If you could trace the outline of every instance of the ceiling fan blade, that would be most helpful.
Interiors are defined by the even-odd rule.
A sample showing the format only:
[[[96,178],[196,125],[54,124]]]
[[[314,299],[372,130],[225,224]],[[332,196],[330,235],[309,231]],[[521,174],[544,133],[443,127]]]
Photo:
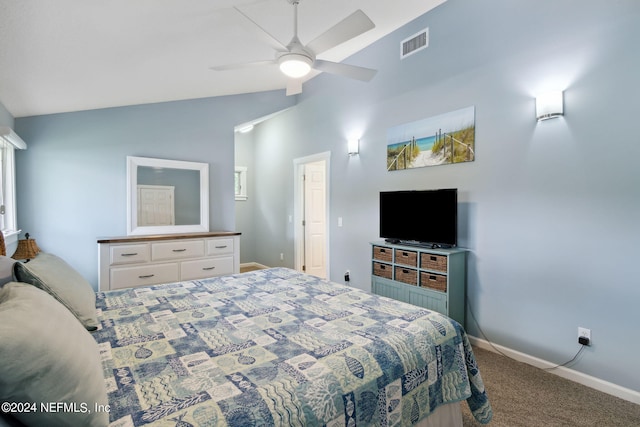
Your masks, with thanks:
[[[375,28],[375,24],[371,20],[361,9],[353,13],[310,42],[306,47],[312,51],[317,55],[347,41],[365,32]]]
[[[266,60],[262,61],[257,61],[244,63],[230,64],[210,67],[211,70],[218,71],[224,71],[250,68],[261,67],[270,65],[274,65],[276,64],[275,60]]]
[[[347,64],[321,60],[316,60],[313,65],[313,68],[320,71],[351,78],[367,82],[373,78],[377,72],[377,70]]]
[[[286,92],[286,96],[296,95],[297,94],[302,93],[302,81],[303,80],[299,79],[290,78],[287,83]]]
[[[234,9],[246,19],[247,23],[252,23],[251,28],[261,39],[264,42],[275,50],[280,51],[286,52],[288,47],[281,42],[273,36],[261,26],[238,8],[234,6]]]

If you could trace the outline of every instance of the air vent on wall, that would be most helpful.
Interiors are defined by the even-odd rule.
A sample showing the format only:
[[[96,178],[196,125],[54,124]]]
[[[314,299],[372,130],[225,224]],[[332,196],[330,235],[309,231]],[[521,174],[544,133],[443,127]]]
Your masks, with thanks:
[[[406,39],[401,42],[401,60],[428,47],[429,37],[429,28],[424,29]]]

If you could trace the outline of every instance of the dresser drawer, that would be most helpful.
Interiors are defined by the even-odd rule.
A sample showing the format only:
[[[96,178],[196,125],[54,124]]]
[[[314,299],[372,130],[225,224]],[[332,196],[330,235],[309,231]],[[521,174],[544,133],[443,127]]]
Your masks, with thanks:
[[[418,274],[417,270],[395,266],[395,280],[408,284],[412,285],[417,286],[418,282]]]
[[[177,263],[169,263],[165,264],[158,264],[129,267],[125,267],[111,268],[110,275],[111,289],[116,289],[174,282],[179,281],[179,267]]]
[[[442,292],[447,292],[447,276],[438,274],[434,274],[426,272],[420,272],[420,287],[428,288]]]
[[[373,274],[376,276],[383,277],[388,279],[392,279],[393,271],[393,267],[390,265],[385,264],[377,262],[373,262]]]
[[[384,261],[388,262],[392,262],[393,253],[393,249],[387,247],[377,246],[373,246],[373,258],[376,260]]]
[[[207,243],[207,255],[231,254],[234,252],[233,239],[211,239],[206,241]]]
[[[136,244],[134,245],[130,245],[110,246],[110,265],[114,265],[136,263],[140,263],[149,261],[149,244]]]
[[[433,270],[434,271],[447,272],[447,256],[443,255],[438,255],[426,253],[422,253],[420,259],[420,267],[423,269]]]
[[[153,243],[151,246],[151,257],[153,261],[166,260],[172,260],[186,258],[195,258],[204,256],[204,240],[184,240],[180,241],[170,242]]]
[[[372,257],[371,262],[371,289],[372,293],[405,302],[441,313],[457,321],[464,326],[466,310],[466,249],[454,248],[442,248],[404,244],[395,244],[390,241],[381,241],[371,242]]]
[[[417,251],[410,251],[398,249],[395,249],[395,263],[404,265],[412,267],[417,267]]]
[[[234,267],[233,257],[222,257],[189,261],[183,261],[181,264],[181,280],[191,280],[224,275],[233,273],[233,265]]]

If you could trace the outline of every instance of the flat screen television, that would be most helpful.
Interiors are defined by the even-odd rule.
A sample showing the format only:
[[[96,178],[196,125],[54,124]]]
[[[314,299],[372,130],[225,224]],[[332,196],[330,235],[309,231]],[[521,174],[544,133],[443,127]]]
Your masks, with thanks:
[[[380,237],[385,238],[386,242],[436,247],[454,247],[457,243],[457,189],[440,189],[436,190],[394,191],[380,192]]]

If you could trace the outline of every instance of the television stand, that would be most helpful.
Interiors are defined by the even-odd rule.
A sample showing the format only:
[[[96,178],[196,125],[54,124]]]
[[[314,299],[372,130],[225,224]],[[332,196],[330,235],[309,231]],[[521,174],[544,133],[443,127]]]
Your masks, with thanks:
[[[385,241],[372,242],[372,293],[409,303],[447,315],[465,326],[466,249],[458,248],[433,248],[417,245],[397,244]]]

